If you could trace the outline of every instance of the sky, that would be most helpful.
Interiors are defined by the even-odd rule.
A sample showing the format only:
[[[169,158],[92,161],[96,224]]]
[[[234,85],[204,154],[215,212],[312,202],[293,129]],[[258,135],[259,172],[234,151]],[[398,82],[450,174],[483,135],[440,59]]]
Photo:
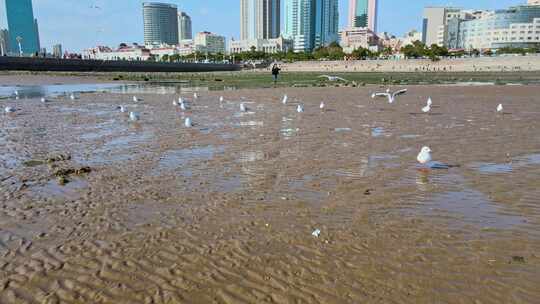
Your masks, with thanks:
[[[51,51],[53,45],[59,43],[63,45],[64,49],[73,52],[79,52],[84,49],[98,45],[106,45],[115,47],[122,43],[143,42],[142,4],[143,0],[33,0],[34,16],[38,19],[41,45]],[[454,6],[473,9],[498,9],[525,3],[527,0],[455,0],[451,1],[433,0],[379,0],[378,32],[388,32],[397,36],[401,36],[412,29],[421,30],[423,7],[428,6]],[[205,30],[220,34],[229,38],[233,37],[238,39],[240,30],[239,9],[239,0],[157,0],[153,2],[162,2],[178,4],[179,10],[185,11],[192,17],[194,33]],[[341,27],[346,26],[348,0],[339,0],[340,6],[340,21]],[[0,0],[0,28],[7,28],[7,24],[4,0]],[[100,9],[90,8],[97,5]]]

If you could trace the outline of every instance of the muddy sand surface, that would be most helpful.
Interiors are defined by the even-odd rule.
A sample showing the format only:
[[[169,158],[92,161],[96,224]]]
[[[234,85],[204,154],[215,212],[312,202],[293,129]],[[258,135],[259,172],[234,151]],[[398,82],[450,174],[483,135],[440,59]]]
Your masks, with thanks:
[[[351,88],[301,88],[202,92],[196,101],[184,94],[193,107],[185,113],[171,103],[178,95],[141,95],[142,101],[134,104],[130,95],[97,93],[84,94],[74,101],[59,96],[44,104],[37,99],[1,100],[0,106],[17,106],[18,112],[0,117],[0,303],[540,303],[540,86],[445,87],[441,86],[413,86],[391,106],[383,99],[372,100],[370,95],[377,87]],[[423,145],[431,146],[435,160],[458,166],[447,170],[425,170],[415,163],[417,153]],[[122,104],[142,115],[136,123],[115,108]],[[429,95],[434,99],[432,114],[419,114]],[[191,117],[196,126],[185,129],[182,118]],[[306,113],[296,113],[296,104],[305,103]],[[499,102],[505,106],[505,114],[494,113]],[[285,93],[290,97],[288,106],[279,102]],[[245,102],[249,112],[240,113],[239,103]],[[320,111],[319,102],[325,101],[328,109]],[[318,228],[321,232],[317,238],[311,233]],[[218,98],[222,93],[225,100],[220,106]]]

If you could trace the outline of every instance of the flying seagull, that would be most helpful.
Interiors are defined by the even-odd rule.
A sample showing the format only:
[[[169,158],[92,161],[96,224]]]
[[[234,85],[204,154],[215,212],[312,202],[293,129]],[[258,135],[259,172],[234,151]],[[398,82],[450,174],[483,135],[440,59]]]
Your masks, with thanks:
[[[320,78],[327,78],[328,81],[342,81],[347,82],[349,81],[341,77],[335,76],[325,75],[321,75],[317,77]]]
[[[379,97],[385,97],[387,98],[389,103],[392,104],[395,100],[396,96],[402,95],[406,93],[407,91],[407,89],[403,89],[392,93],[388,88],[385,93],[374,93],[372,94],[372,98]]]

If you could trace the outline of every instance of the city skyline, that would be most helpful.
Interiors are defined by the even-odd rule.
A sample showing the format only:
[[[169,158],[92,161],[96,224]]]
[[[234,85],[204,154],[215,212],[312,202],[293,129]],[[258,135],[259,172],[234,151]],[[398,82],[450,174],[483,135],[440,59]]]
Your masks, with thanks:
[[[34,2],[34,17],[38,19],[40,30],[41,45],[51,51],[54,44],[61,43],[65,50],[78,51],[98,45],[105,45],[116,46],[120,43],[143,42],[143,21],[141,8],[144,1],[120,0],[112,2],[103,0],[83,0],[79,1],[41,0]],[[402,0],[379,0],[378,15],[378,32],[385,31],[400,36],[412,29],[422,30],[423,8],[427,6],[440,6],[449,5],[474,9],[496,9],[525,3],[527,1],[507,0],[479,0],[472,4],[470,1],[458,0],[452,2],[420,0],[404,5]],[[206,1],[202,4],[200,1],[186,0],[184,1],[162,1],[178,5],[178,10],[184,11],[192,17],[193,23],[193,32],[208,31],[215,32],[228,38],[240,39],[240,27],[238,21],[240,17],[239,2],[234,5],[220,1]],[[339,6],[340,16],[339,30],[348,25],[348,0],[340,0]],[[5,5],[4,1],[0,1],[0,28],[7,28]],[[88,20],[95,20],[90,24]],[[227,14],[222,13],[227,10]]]

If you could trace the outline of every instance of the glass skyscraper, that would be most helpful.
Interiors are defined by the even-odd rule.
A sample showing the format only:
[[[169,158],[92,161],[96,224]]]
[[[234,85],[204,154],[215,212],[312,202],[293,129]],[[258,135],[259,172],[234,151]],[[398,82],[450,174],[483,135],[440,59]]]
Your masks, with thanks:
[[[311,51],[315,48],[337,41],[338,25],[339,20],[338,7],[338,0],[285,0],[285,38],[294,40],[294,52],[302,52]]]
[[[240,35],[241,40],[254,39],[270,39],[279,37],[280,33],[280,0],[240,0],[240,15],[241,23],[240,30],[241,34]]]
[[[176,45],[179,43],[179,39],[178,34],[179,34],[178,19],[178,10],[176,5],[161,3],[143,3],[144,34],[145,45],[161,44]]]
[[[377,18],[378,0],[350,0],[349,5],[349,27],[364,27],[368,28],[374,32],[376,32],[377,28],[376,22]]]
[[[37,21],[34,17],[33,13],[32,0],[5,0],[9,34],[9,39],[10,53],[19,54],[21,48],[23,54],[33,54],[39,51],[39,36],[38,32]]]
[[[188,40],[193,39],[192,30],[192,24],[191,17],[184,12],[179,12],[178,15],[178,22],[179,32],[178,37],[179,35],[179,40]]]

